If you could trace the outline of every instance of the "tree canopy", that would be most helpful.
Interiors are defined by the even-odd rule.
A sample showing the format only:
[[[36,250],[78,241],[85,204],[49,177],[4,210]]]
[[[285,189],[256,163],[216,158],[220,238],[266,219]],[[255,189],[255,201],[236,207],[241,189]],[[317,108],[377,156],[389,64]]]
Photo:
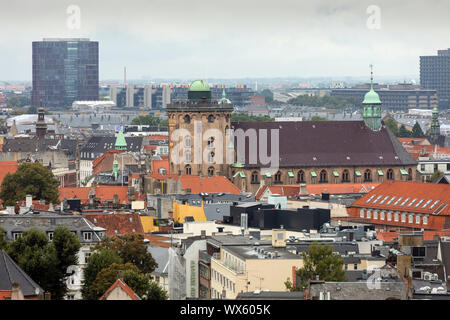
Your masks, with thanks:
[[[272,103],[274,99],[274,95],[272,91],[269,89],[264,89],[261,91],[261,95],[265,96],[265,102],[268,103]]]
[[[411,132],[406,129],[405,125],[402,124],[399,129],[398,134],[397,136],[400,137],[411,137]]]
[[[110,249],[103,249],[93,253],[89,258],[86,266],[83,271],[84,277],[82,290],[82,295],[84,299],[89,299],[89,291],[92,284],[95,280],[99,272],[104,269],[108,267],[114,263],[118,264],[122,264],[123,262],[116,252]]]
[[[142,115],[138,117],[133,119],[131,123],[133,125],[141,125],[160,126],[168,126],[168,120],[163,120],[159,118],[153,116],[149,114],[150,115]]]
[[[438,179],[439,179],[445,174],[442,171],[438,170],[428,179],[427,178],[427,182],[431,183]]]
[[[66,280],[68,275],[66,274],[68,266],[77,264],[77,254],[81,246],[78,237],[66,228],[58,225],[53,232],[53,241],[49,242],[48,237],[43,231],[33,228],[23,232],[22,236],[8,245],[7,252],[16,263],[37,283],[46,291],[51,293],[52,299],[58,300],[63,298],[67,292]]]
[[[252,116],[245,113],[232,113],[231,120],[233,122],[269,122],[274,121],[274,119],[269,117],[270,116]]]
[[[346,276],[344,267],[344,260],[333,252],[333,247],[330,245],[325,245],[314,243],[309,246],[308,253],[302,251],[303,263],[303,267],[296,270],[296,273],[299,279],[299,283],[297,283],[297,287],[293,288],[292,284],[289,280],[285,282],[286,287],[292,291],[303,291],[306,287],[309,279],[314,281],[318,275],[320,280],[329,281],[346,281]]]
[[[326,95],[322,97],[318,96],[300,95],[287,101],[290,104],[302,106],[317,107],[324,107],[328,109],[341,109],[352,108],[356,107],[359,103],[357,104],[354,99],[341,97],[337,96]]]
[[[313,116],[311,119],[311,121],[328,121],[328,119],[323,117],[317,116]]]
[[[140,271],[146,274],[153,272],[158,265],[149,252],[148,252],[142,235],[130,234],[113,238],[107,237],[95,246],[95,250],[109,249],[113,251],[122,259],[124,263],[131,263],[138,267]]]
[[[421,127],[420,124],[416,121],[415,125],[413,127],[411,137],[416,138],[421,138],[425,137],[425,136]]]
[[[32,163],[26,162],[21,164],[20,164],[16,172],[12,174],[7,174],[3,181],[0,196],[6,206],[15,205],[19,201],[25,200],[27,194],[32,195],[34,199],[38,199],[45,200],[50,203],[59,203],[59,196],[58,192],[59,180],[56,179],[51,171],[40,163]]]
[[[31,101],[29,97],[25,96],[14,96],[10,98],[9,97],[7,104],[7,105],[9,108],[20,107],[18,108],[23,107],[29,105],[30,105]]]

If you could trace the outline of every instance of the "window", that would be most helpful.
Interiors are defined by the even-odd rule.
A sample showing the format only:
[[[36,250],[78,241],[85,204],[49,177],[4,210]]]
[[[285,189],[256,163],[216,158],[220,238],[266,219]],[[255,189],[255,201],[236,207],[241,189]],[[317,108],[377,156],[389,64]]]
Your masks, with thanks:
[[[208,122],[212,123],[213,121],[214,123],[214,117],[212,114],[208,116]]]
[[[189,115],[185,115],[184,120],[185,123],[189,124],[191,119]]]
[[[360,209],[360,218],[364,218],[364,209],[362,209],[364,208]]]
[[[297,182],[298,182],[302,183],[305,182],[304,177],[304,172],[305,171],[302,170],[298,171],[297,176]]]
[[[358,268],[357,264],[354,264],[354,270],[357,270]]]
[[[274,178],[274,182],[277,183],[281,183],[281,172],[279,171],[275,174]]]
[[[397,222],[399,221],[399,213],[396,212],[394,215],[394,221]]]
[[[387,179],[389,180],[393,180],[394,178],[394,173],[392,169],[388,169],[387,174]]]
[[[371,210],[367,210],[367,219],[371,219]]]
[[[408,217],[408,223],[412,224],[414,220],[414,215],[412,214],[411,213]]]
[[[426,225],[428,224],[428,215],[424,215],[426,216],[423,216],[423,224]]]
[[[387,219],[388,221],[392,221],[392,213],[390,210],[387,214]]]
[[[210,137],[207,141],[208,148],[214,148],[214,139],[215,141],[214,137]]]
[[[13,239],[16,240],[20,238],[22,234],[21,232],[14,232],[13,235]]]
[[[53,232],[48,232],[48,237],[49,241],[52,241],[53,239]]]
[[[406,213],[403,213],[401,216],[401,222],[406,222]]]
[[[190,148],[191,146],[191,139],[190,135],[186,135],[188,136],[185,136],[184,143],[185,143],[185,147]]]
[[[258,173],[259,172],[256,171],[252,172],[251,179],[251,183],[259,183],[258,178]]]
[[[91,256],[91,252],[85,252],[84,255],[85,260],[85,264],[89,263],[88,262],[89,257]]]
[[[89,241],[92,240],[92,233],[90,232],[84,232],[83,235],[83,237],[85,241]]]
[[[326,183],[328,182],[327,177],[327,172],[326,170],[322,170],[320,173],[320,182],[322,183]]]
[[[210,152],[208,155],[208,161],[210,164],[214,163],[214,154],[215,156],[214,152]]]
[[[191,169],[190,165],[186,165],[185,168],[185,174],[187,175],[191,175]]]
[[[342,182],[347,182],[351,181],[349,179],[349,171],[346,169],[345,169],[342,174]]]
[[[385,220],[385,212],[383,209],[380,213],[380,220]]]
[[[210,177],[214,176],[214,167],[209,167],[208,170],[208,176]]]
[[[434,172],[435,174],[438,170],[438,164],[434,164]]]
[[[370,182],[372,181],[372,177],[371,172],[368,168],[364,173],[364,182]]]
[[[421,169],[420,169],[423,173],[425,170],[425,164],[421,164],[420,167],[421,165]]]
[[[412,170],[410,167],[408,170],[408,181],[412,181]]]
[[[373,219],[376,220],[378,219],[378,212],[376,209],[373,214]]]
[[[420,215],[416,215],[416,224],[420,224],[421,216]]]

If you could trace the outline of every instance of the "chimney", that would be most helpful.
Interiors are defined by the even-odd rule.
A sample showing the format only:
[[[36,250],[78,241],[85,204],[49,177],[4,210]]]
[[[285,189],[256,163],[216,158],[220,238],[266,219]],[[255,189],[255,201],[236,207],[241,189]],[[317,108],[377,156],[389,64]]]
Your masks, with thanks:
[[[18,283],[13,283],[12,286],[11,300],[25,300],[24,297],[22,290],[20,288],[20,284]]]
[[[26,207],[30,208],[32,205],[32,196],[30,195],[26,195]]]

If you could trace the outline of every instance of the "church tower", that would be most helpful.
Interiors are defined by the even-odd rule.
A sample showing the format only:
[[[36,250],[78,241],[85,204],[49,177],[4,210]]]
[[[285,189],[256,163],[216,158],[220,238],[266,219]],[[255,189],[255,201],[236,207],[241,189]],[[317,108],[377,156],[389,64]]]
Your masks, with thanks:
[[[437,108],[436,105],[433,109],[432,114],[432,121],[430,131],[430,136],[433,137],[439,137],[440,135],[440,124],[438,119],[439,115],[439,113]]]
[[[177,100],[168,105],[167,108],[169,123],[169,154],[170,172],[173,174],[186,174],[211,176],[216,175],[226,175],[228,171],[226,146],[227,140],[227,130],[231,128],[231,114],[233,110],[233,106],[228,99],[213,100],[211,96],[211,91],[208,82],[201,80],[196,80],[191,83],[189,88],[187,100]]]
[[[363,119],[365,123],[371,130],[375,131],[379,131],[381,128],[381,101],[378,94],[374,91],[373,86],[373,65],[370,65],[371,69],[371,78],[370,91],[366,93],[363,103]]]
[[[43,108],[41,106],[38,110],[38,118],[36,124],[36,136],[40,138],[44,138],[47,132],[47,125],[45,121],[45,112]]]

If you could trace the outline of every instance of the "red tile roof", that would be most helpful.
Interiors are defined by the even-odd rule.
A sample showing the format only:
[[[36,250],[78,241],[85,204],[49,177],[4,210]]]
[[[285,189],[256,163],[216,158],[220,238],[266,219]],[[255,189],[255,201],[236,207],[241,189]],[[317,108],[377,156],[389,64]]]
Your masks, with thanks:
[[[119,279],[115,281],[111,286],[102,296],[99,300],[106,300],[107,298],[114,289],[119,286],[131,299],[132,300],[141,300],[141,298],[126,284],[123,280]]]
[[[99,198],[101,202],[114,200],[114,196],[116,193],[120,204],[124,202],[128,204],[128,186],[116,186],[100,185],[95,187],[96,198]],[[89,196],[90,187],[66,187],[62,188],[59,188],[59,198],[61,202],[64,198],[68,199],[73,198],[79,198],[83,204],[89,203]]]
[[[152,169],[153,173],[147,175],[157,180],[165,180],[169,178],[171,178],[175,180],[178,178],[178,175],[169,173],[169,163],[168,159],[164,159],[160,160],[153,160],[152,163]],[[163,175],[158,171],[162,168],[165,169],[165,175]]]
[[[101,172],[110,171],[111,171],[113,166],[114,156],[116,154],[122,153],[123,151],[124,150],[109,149],[99,157],[94,160],[92,164],[93,168],[93,174],[97,174]]]
[[[396,138],[403,144],[419,144],[425,142],[425,141],[427,142],[429,141],[425,138]]]
[[[88,187],[64,187],[58,189],[59,193],[59,198],[61,202],[65,197],[67,199],[76,198],[80,199],[83,204],[85,203],[89,203],[89,196],[88,198],[90,188]]]
[[[157,140],[167,140],[168,142],[168,136],[166,135],[150,135],[149,138],[150,141]]]
[[[82,214],[85,218],[95,225],[106,229],[106,233],[108,237],[112,237],[120,235],[129,234],[139,234],[143,235],[144,233],[143,227],[138,213],[132,213],[130,214]]]
[[[190,189],[190,193],[225,193],[240,194],[240,189],[224,176],[202,177],[195,175],[181,175],[179,178],[183,190]]]
[[[437,231],[431,230],[426,230],[423,232],[424,240],[426,241],[430,241],[435,239],[435,237],[450,236],[450,230]],[[398,232],[377,232],[376,235],[377,239],[382,241],[391,242],[395,240],[393,239],[398,239]]]
[[[9,173],[13,174],[14,173],[17,171],[18,166],[17,161],[0,161],[0,186],[5,176]]]
[[[145,239],[149,240],[149,244],[155,246],[163,247],[167,248],[171,247],[170,240],[170,239],[171,238],[162,236],[150,234],[145,234],[144,237]]]
[[[386,181],[353,203],[351,207],[364,208],[373,208],[389,210],[399,210],[411,212],[422,213],[445,215],[450,215],[450,185],[444,184],[425,183],[400,181]],[[402,207],[401,205],[408,197],[410,199]],[[393,196],[397,197],[392,202],[388,202]],[[399,197],[403,197],[401,201],[395,205]],[[408,206],[414,198],[416,201],[410,206]],[[373,203],[380,195],[381,197],[375,204]],[[380,204],[387,195],[389,197],[381,204]],[[416,206],[420,201],[420,206]],[[432,207],[435,202],[437,204]],[[367,202],[370,198],[371,200]]]

